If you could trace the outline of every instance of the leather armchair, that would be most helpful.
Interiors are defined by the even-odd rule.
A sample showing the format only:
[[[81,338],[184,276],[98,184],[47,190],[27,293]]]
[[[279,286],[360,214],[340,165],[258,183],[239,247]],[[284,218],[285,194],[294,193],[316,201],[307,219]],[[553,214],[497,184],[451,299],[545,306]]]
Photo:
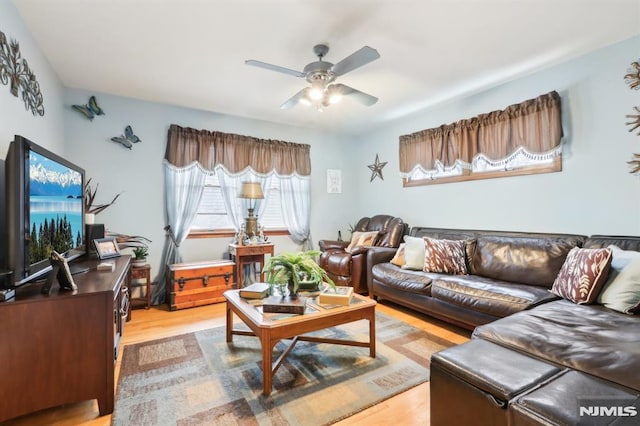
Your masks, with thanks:
[[[321,252],[319,265],[324,269],[337,285],[354,287],[354,291],[362,294],[368,292],[367,280],[368,276],[366,256],[368,252],[373,250],[396,251],[408,229],[408,225],[400,218],[387,215],[378,215],[370,218],[366,217],[360,219],[354,228],[354,232],[362,232],[377,231],[378,235],[371,246],[355,246],[350,252],[346,251],[351,241],[320,240],[319,244]]]

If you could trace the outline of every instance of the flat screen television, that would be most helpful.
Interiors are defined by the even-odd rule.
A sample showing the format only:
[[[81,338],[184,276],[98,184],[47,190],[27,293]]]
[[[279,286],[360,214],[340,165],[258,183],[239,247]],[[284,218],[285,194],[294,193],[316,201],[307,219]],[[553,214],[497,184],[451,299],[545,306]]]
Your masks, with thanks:
[[[70,261],[85,253],[83,248],[84,232],[84,210],[83,193],[85,173],[82,168],[17,134],[9,147],[5,164],[6,227],[8,237],[6,269],[13,270],[13,286],[19,286],[42,276],[52,269],[49,260],[49,255],[53,249],[63,255]]]

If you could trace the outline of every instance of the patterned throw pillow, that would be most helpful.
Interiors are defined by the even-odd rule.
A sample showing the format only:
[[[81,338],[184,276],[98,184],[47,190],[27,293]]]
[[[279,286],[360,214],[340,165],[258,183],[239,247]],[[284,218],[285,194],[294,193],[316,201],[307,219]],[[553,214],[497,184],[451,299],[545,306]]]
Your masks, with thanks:
[[[393,259],[389,262],[399,267],[402,267],[405,263],[405,247],[406,243],[401,243],[393,258]]]
[[[465,241],[459,240],[433,239],[428,237],[424,237],[425,247],[425,258],[423,271],[457,275],[464,275],[468,273],[465,258]]]
[[[569,252],[565,261],[555,280],[551,292],[557,295],[578,304],[588,304],[594,302],[606,280],[611,266],[612,254],[611,250],[607,248],[597,249],[587,249],[575,247]]]
[[[374,245],[376,239],[379,233],[378,231],[374,231],[364,232],[357,231],[353,232],[351,241],[349,245],[345,249],[346,252],[351,252],[352,249],[358,246],[370,246]]]

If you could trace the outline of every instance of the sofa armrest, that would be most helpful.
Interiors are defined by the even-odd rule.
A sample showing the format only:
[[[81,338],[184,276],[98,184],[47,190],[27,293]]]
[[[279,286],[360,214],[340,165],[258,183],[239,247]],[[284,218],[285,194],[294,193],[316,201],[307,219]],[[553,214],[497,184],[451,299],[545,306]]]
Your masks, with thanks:
[[[325,251],[338,249],[336,250],[344,250],[349,244],[349,242],[345,241],[324,240],[320,240],[319,243],[320,251]]]
[[[365,273],[366,273],[367,286],[369,295],[371,297],[373,297],[373,287],[371,270],[376,264],[389,262],[395,255],[398,249],[399,248],[381,247],[370,247],[367,252]]]
[[[369,247],[367,254],[367,269],[371,269],[375,265],[379,263],[383,263],[388,262],[394,257],[398,249],[398,248],[383,247],[379,247]]]
[[[369,250],[373,248],[374,247],[368,246],[356,246],[352,248],[350,252],[352,256],[359,255],[367,256],[366,255],[366,254],[368,251]]]

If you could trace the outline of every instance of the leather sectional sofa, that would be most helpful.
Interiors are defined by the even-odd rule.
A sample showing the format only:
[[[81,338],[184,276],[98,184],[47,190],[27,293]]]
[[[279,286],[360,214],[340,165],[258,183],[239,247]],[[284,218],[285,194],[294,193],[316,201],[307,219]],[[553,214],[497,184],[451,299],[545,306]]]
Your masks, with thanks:
[[[406,269],[390,263],[397,249],[372,248],[367,251],[367,282],[369,295],[377,299],[388,300],[471,330],[478,326],[557,298],[549,291],[569,251],[585,242],[586,237],[580,235],[449,229],[439,228],[413,227],[409,233],[411,237],[453,240],[462,240],[466,242],[466,257],[469,275],[453,275]]]
[[[367,256],[371,266],[368,283],[370,296],[395,302],[461,326],[474,330],[470,342],[434,354],[431,361],[431,425],[537,425],[610,424],[640,424],[640,316],[622,313],[597,304],[577,304],[554,295],[549,290],[568,253],[573,247],[602,248],[614,245],[624,250],[640,251],[640,237],[590,236],[555,234],[537,234],[428,228],[412,228],[410,236],[465,240],[470,275],[448,275],[402,269],[389,263],[389,253],[370,251]]]

